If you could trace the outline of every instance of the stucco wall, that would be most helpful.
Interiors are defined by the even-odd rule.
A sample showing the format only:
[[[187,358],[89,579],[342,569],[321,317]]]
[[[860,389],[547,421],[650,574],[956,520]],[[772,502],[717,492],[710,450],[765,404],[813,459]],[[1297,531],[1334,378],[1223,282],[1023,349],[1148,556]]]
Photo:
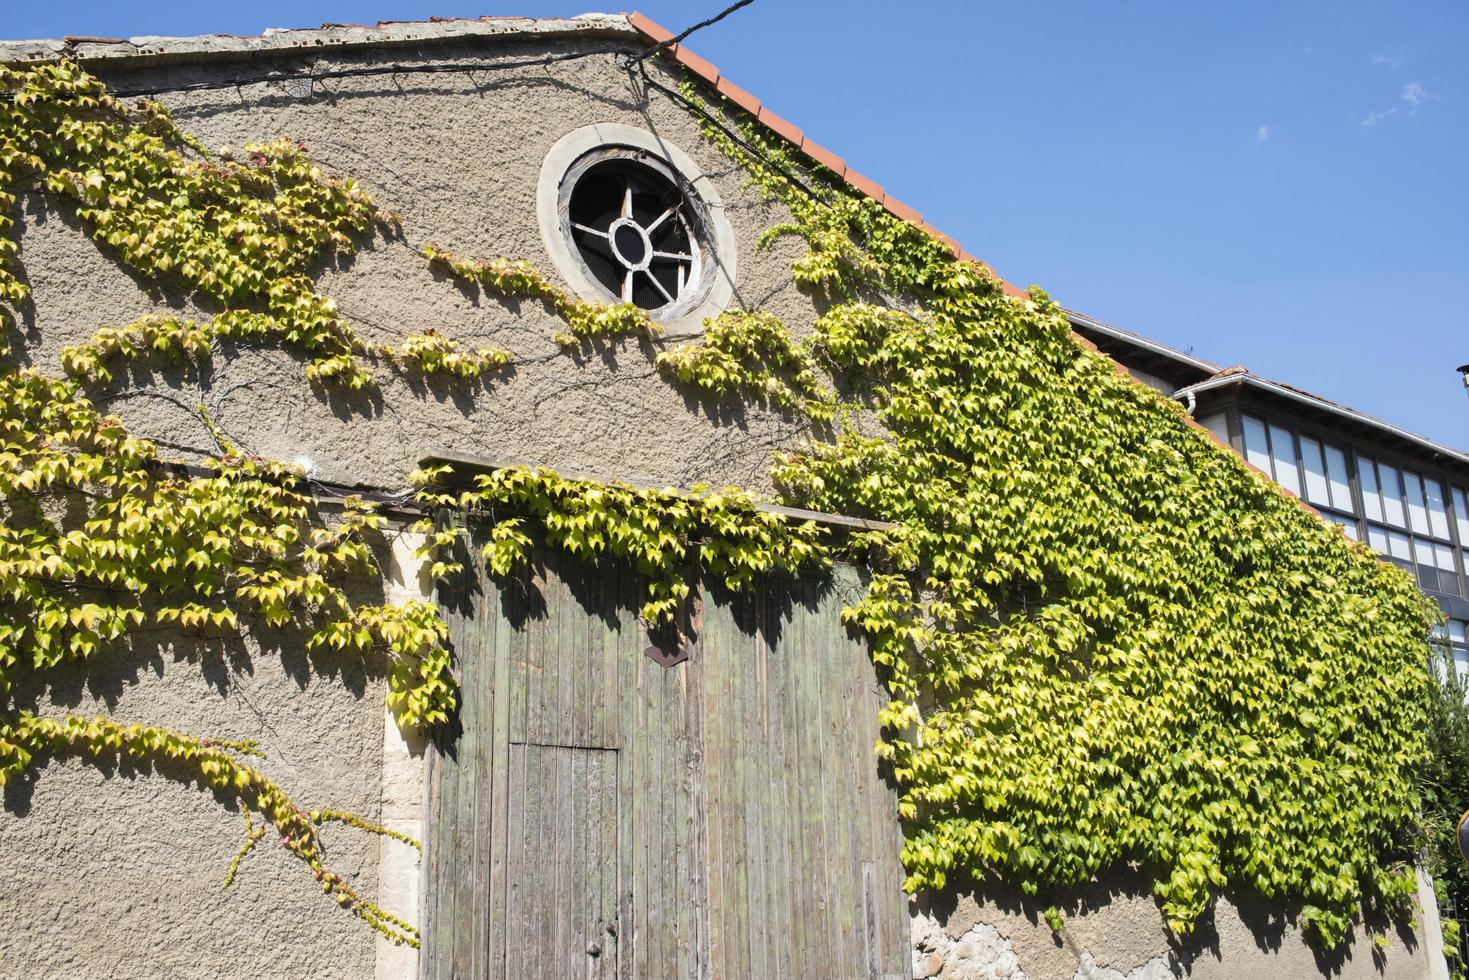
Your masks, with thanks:
[[[745,177],[701,139],[693,118],[660,95],[646,101],[608,56],[508,72],[343,79],[318,83],[311,99],[286,97],[279,86],[162,96],[182,127],[214,147],[288,136],[305,142],[314,160],[361,183],[379,206],[403,216],[403,239],[372,238],[359,254],[322,271],[318,284],[368,342],[392,341],[430,327],[468,346],[492,344],[514,352],[516,369],[481,386],[424,384],[383,373],[379,393],[347,401],[311,390],[294,358],[278,351],[224,351],[202,382],[165,375],[134,380],[168,386],[187,407],[202,399],[225,429],[254,451],[280,458],[311,457],[323,478],[398,487],[429,445],[518,457],[546,464],[684,485],[698,480],[763,485],[770,445],[784,443],[793,430],[778,417],[754,409],[716,418],[659,379],[651,366],[652,346],[618,345],[582,358],[562,354],[551,337],[565,326],[538,302],[508,302],[467,289],[431,272],[417,248],[429,240],[463,256],[525,258],[552,276],[536,220],[535,195],[542,158],[561,135],[593,122],[614,121],[649,129],[690,153],[716,182],[738,240],[740,276],[735,303],[769,310],[797,328],[812,322],[812,306],[789,277],[798,245],[788,240],[757,254],[756,238],[784,214],[745,186]],[[35,294],[33,356],[38,366],[57,371],[60,347],[87,339],[99,327],[187,303],[135,280],[94,246],[67,210],[26,197],[20,254]],[[210,444],[193,412],[154,397],[138,397],[132,384],[110,406],[138,431],[201,448]],[[547,48],[503,41],[484,46],[454,46],[435,52],[442,61],[537,54]],[[204,68],[102,74],[118,86],[195,78]],[[360,53],[354,62],[402,61],[406,53]]]
[[[179,455],[208,450],[211,441],[191,407],[202,402],[238,445],[265,456],[308,460],[322,479],[400,489],[418,457],[433,446],[674,485],[731,482],[761,490],[771,451],[801,435],[790,422],[758,409],[711,410],[682,396],[656,376],[648,344],[615,344],[581,358],[562,353],[551,338],[563,325],[538,303],[504,302],[431,274],[417,247],[430,240],[464,256],[524,258],[552,274],[537,227],[535,194],[542,158],[562,134],[606,120],[647,128],[685,150],[716,183],[739,246],[736,305],[770,311],[799,333],[809,328],[817,306],[792,283],[789,266],[802,247],[788,239],[757,253],[756,238],[786,215],[745,185],[745,175],[700,139],[694,119],[660,95],[646,96],[610,55],[511,71],[339,79],[286,90],[277,84],[161,96],[182,127],[211,146],[294,137],[328,170],[360,181],[380,206],[402,216],[402,238],[374,235],[357,256],[320,270],[319,285],[368,341],[393,341],[430,327],[470,347],[495,344],[515,354],[515,371],[477,386],[427,384],[380,371],[380,391],[348,400],[312,389],[298,360],[277,350],[223,350],[199,377],[138,365],[99,399],[137,431]],[[218,886],[241,837],[241,818],[206,793],[156,774],[52,762],[27,782],[8,787],[0,820],[0,977],[354,977],[411,975],[413,957],[377,948],[376,935],[323,898],[298,863],[276,846],[256,849],[228,893]],[[384,726],[380,672],[361,665],[243,642],[233,649],[194,650],[151,637],[125,653],[105,656],[36,696],[43,711],[104,712],[196,733],[259,740],[269,757],[263,768],[306,806],[340,806],[414,831],[417,754]],[[34,295],[25,354],[37,367],[57,373],[61,347],[153,311],[211,312],[129,274],[93,244],[70,210],[33,194],[22,196],[21,258]],[[1061,941],[1004,895],[987,892],[985,904],[923,905],[916,938],[938,943],[946,925],[951,947],[981,921],[1010,943],[1025,977],[1071,977],[1090,960],[1126,974],[1169,954],[1156,908],[1141,887],[1072,922]],[[1270,926],[1220,907],[1217,952],[1193,960],[1194,976],[1296,976],[1323,968],[1288,929],[1273,950]],[[389,895],[412,903],[412,858],[347,828],[326,830],[331,865],[371,896],[382,859]],[[124,70],[105,61],[91,66],[116,87],[168,84],[306,63],[290,53],[247,62]],[[608,44],[597,38],[574,41],[484,40],[434,47],[423,56],[443,61],[522,56]],[[1359,937],[1343,976],[1428,977],[1421,942],[1411,955],[1397,937],[1379,967]],[[330,52],[314,58],[320,68],[416,60],[413,50]],[[412,593],[412,569],[401,570],[388,595]]]
[[[138,364],[97,400],[169,452],[189,456],[213,445],[191,407],[202,402],[242,448],[279,459],[306,458],[323,479],[401,489],[420,455],[432,447],[515,457],[554,466],[682,485],[700,481],[763,486],[770,447],[790,440],[791,425],[759,410],[710,413],[657,378],[648,345],[614,345],[584,358],[565,355],[550,338],[564,326],[538,303],[503,302],[432,274],[417,248],[429,240],[466,256],[524,258],[554,276],[536,224],[535,194],[542,158],[560,136],[587,123],[611,121],[647,128],[686,150],[716,182],[740,248],[737,304],[771,310],[799,329],[810,324],[814,308],[790,282],[791,243],[756,254],[755,238],[784,215],[744,186],[744,176],[702,142],[692,118],[660,96],[646,100],[610,56],[499,73],[383,77],[319,82],[309,98],[288,97],[280,85],[161,96],[183,128],[213,147],[290,136],[331,172],[359,180],[380,207],[402,215],[402,238],[372,237],[356,257],[321,270],[319,283],[367,341],[393,341],[430,327],[470,347],[494,344],[515,353],[515,371],[481,385],[428,385],[381,371],[379,392],[348,401],[312,389],[298,360],[277,350],[223,350],[200,376]],[[51,761],[31,780],[8,786],[0,824],[1,977],[355,977],[411,975],[414,960],[325,899],[300,863],[267,839],[249,856],[228,893],[219,885],[244,832],[241,816],[208,793],[158,774]],[[202,735],[258,739],[269,758],[261,766],[304,806],[337,806],[416,834],[419,754],[384,726],[380,669],[241,641],[235,649],[192,650],[155,636],[68,675],[35,696],[40,711],[110,714]],[[26,359],[40,369],[60,374],[59,351],[96,331],[153,312],[213,313],[129,273],[93,243],[70,209],[34,193],[21,197],[20,255],[35,301],[24,317]],[[414,861],[403,846],[328,825],[328,864],[368,896],[376,895],[380,857],[392,911],[413,901]],[[291,55],[280,59],[125,71],[105,60],[90,67],[116,88],[152,86],[304,64]],[[443,61],[542,55],[548,42],[491,39],[435,47],[428,56]],[[319,68],[412,60],[414,52],[350,51],[314,60]],[[607,38],[549,42],[555,52],[608,45]],[[411,571],[385,589],[391,598],[413,593]]]

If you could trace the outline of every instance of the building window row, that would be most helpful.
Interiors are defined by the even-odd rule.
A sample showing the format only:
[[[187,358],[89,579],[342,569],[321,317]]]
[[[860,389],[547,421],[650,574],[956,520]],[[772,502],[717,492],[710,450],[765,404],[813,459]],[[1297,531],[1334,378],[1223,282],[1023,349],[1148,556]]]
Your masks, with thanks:
[[[1383,556],[1414,571],[1423,589],[1442,594],[1465,595],[1461,564],[1469,569],[1469,551],[1459,552],[1469,544],[1469,496],[1463,488],[1447,485],[1434,477],[1388,463],[1331,442],[1243,412],[1240,417],[1245,459],[1280,484],[1318,509],[1324,518],[1339,525],[1353,540],[1364,540]],[[1205,426],[1223,438],[1227,429],[1223,413],[1200,420]]]

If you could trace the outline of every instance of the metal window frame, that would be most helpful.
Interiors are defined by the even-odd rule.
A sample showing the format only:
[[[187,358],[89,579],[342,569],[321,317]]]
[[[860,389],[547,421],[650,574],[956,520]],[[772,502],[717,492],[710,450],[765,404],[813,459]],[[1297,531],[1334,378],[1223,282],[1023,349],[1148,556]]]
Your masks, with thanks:
[[[1396,452],[1364,448],[1356,441],[1315,423],[1275,411],[1262,411],[1256,406],[1244,407],[1232,399],[1225,408],[1232,448],[1243,458],[1248,459],[1244,438],[1244,417],[1248,416],[1264,424],[1271,465],[1270,478],[1284,489],[1275,476],[1272,425],[1291,432],[1298,473],[1304,473],[1299,440],[1304,435],[1341,449],[1345,455],[1354,512],[1348,513],[1335,506],[1320,506],[1306,498],[1303,475],[1301,500],[1324,514],[1338,515],[1354,522],[1360,543],[1367,544],[1369,525],[1406,536],[1413,559],[1408,565],[1388,554],[1379,553],[1382,559],[1398,565],[1418,577],[1417,569],[1421,566],[1433,570],[1436,576],[1449,575],[1432,560],[1419,562],[1416,538],[1450,547],[1454,555],[1456,591],[1426,590],[1429,594],[1462,599],[1469,598],[1469,541],[1460,540],[1457,509],[1452,491],[1457,485],[1469,503],[1469,481],[1458,482],[1448,473]],[[1430,532],[1422,534],[1413,531],[1408,505],[1404,472],[1410,470],[1422,480],[1436,479],[1448,491],[1445,495],[1445,512],[1448,519],[1449,537],[1442,538]],[[1397,491],[1404,510],[1404,525],[1400,528],[1384,520],[1370,520],[1366,514],[1360,474],[1363,459],[1373,464],[1383,463],[1397,470]],[[1382,488],[1381,470],[1375,470],[1380,492]],[[1422,503],[1427,511],[1426,489]]]

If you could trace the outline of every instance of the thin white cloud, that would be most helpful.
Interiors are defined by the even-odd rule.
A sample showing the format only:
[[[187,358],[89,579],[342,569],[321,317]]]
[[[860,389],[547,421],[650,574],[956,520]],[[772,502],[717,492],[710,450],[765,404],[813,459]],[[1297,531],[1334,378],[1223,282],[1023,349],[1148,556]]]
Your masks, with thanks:
[[[1361,120],[1361,124],[1365,127],[1372,127],[1376,126],[1391,116],[1396,115],[1398,111],[1398,107],[1394,106],[1383,110],[1376,110],[1368,114]]]
[[[1261,125],[1256,132],[1255,139],[1258,144],[1263,144],[1269,139],[1271,132],[1271,127],[1268,125]]]
[[[1413,81],[1402,86],[1399,98],[1401,104],[1370,112],[1360,120],[1363,127],[1373,127],[1396,115],[1406,106],[1405,116],[1414,116],[1422,105],[1429,101],[1437,101],[1439,96],[1425,87],[1421,82]]]

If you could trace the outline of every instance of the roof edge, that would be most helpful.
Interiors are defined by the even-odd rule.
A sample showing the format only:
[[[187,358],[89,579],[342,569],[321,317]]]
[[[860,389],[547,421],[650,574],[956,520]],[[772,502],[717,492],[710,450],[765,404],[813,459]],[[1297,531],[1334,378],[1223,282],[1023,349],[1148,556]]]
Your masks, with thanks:
[[[0,41],[0,63],[18,64],[68,58],[89,66],[104,62],[110,67],[146,67],[169,64],[243,60],[257,55],[391,47],[491,37],[530,36],[539,38],[620,36],[634,41],[643,36],[633,28],[627,15],[589,13],[567,18],[536,19],[524,17],[434,18],[427,21],[382,21],[375,25],[325,24],[318,28],[270,29],[255,37],[225,34],[178,37],[142,35],[124,39],[72,37],[57,39]]]
[[[1177,399],[1235,385],[1243,385],[1273,394],[1364,425],[1438,454],[1462,464],[1469,465],[1469,453],[1433,441],[1387,421],[1278,382],[1262,378],[1247,371],[1230,369],[1226,372],[1198,383],[1178,389],[1171,397]]]
[[[680,43],[666,48],[664,52],[684,68],[753,117],[769,132],[792,146],[812,162],[825,168],[857,192],[875,201],[900,220],[912,224],[945,244],[956,258],[981,265],[994,271],[989,265],[963,249],[957,241],[926,221],[920,213],[886,192],[882,186],[849,166],[842,157],[813,140],[798,127],[772,111],[753,95],[723,75],[718,68]],[[640,12],[634,12],[627,17],[631,27],[649,41],[658,44],[673,40],[674,34]],[[1004,292],[1012,297],[1028,299],[1027,291],[996,274]]]
[[[1165,357],[1210,375],[1218,374],[1223,369],[1218,365],[1126,329],[1117,327],[1075,310],[1063,308],[1065,314],[1074,326],[1082,326],[1109,337]]]

